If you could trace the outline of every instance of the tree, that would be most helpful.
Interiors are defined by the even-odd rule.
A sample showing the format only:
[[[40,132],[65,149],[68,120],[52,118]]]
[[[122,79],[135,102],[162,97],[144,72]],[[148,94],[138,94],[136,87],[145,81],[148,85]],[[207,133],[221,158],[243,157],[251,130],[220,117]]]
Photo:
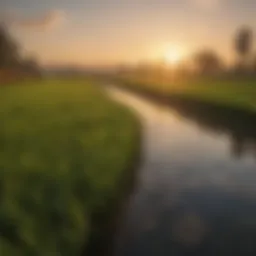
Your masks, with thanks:
[[[12,38],[8,32],[7,28],[3,25],[0,24],[0,69],[1,75],[3,80],[10,79],[10,77],[17,79],[18,78],[29,76],[40,76],[40,69],[38,64],[35,58],[31,58],[23,59],[20,54],[19,47],[16,41]]]
[[[235,39],[235,49],[237,53],[239,58],[238,65],[238,69],[241,70],[241,69],[246,70],[249,63],[249,57],[250,59],[253,43],[253,32],[251,28],[249,27],[243,26],[245,27],[240,28],[237,33]]]
[[[3,25],[0,25],[0,67],[4,68],[9,67],[13,67],[13,66],[18,64],[19,60],[19,51],[17,43],[12,39],[6,29]]]
[[[219,73],[223,70],[224,66],[224,65],[221,59],[214,51],[210,50],[204,50],[200,52],[199,52],[194,55],[194,61],[196,69],[200,72],[199,73],[208,75],[211,74],[215,74]]]

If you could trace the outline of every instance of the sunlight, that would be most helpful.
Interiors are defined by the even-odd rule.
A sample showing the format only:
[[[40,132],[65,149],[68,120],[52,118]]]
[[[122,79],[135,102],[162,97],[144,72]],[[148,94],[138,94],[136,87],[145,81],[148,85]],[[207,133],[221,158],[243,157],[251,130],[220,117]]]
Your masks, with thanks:
[[[167,64],[175,65],[179,63],[181,61],[182,57],[182,56],[181,52],[177,49],[171,49],[169,50],[165,53],[164,58]]]

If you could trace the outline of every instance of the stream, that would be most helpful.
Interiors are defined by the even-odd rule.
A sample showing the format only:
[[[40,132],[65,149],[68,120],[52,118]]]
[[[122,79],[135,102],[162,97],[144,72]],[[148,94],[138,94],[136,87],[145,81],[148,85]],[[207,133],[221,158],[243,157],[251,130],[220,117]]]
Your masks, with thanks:
[[[140,118],[142,125],[142,163],[137,175],[136,185],[129,198],[127,206],[122,216],[122,221],[115,238],[114,256],[155,256],[170,255],[174,256],[193,255],[222,256],[235,255],[256,255],[256,135],[256,131],[248,131],[241,129],[241,123],[237,122],[239,126],[223,124],[228,121],[213,124],[214,119],[209,116],[203,122],[201,117],[195,118],[195,113],[190,117],[190,109],[181,111],[169,106],[154,103],[133,93],[114,87],[110,87],[106,90],[110,96],[130,108]],[[253,127],[244,123],[244,127]]]

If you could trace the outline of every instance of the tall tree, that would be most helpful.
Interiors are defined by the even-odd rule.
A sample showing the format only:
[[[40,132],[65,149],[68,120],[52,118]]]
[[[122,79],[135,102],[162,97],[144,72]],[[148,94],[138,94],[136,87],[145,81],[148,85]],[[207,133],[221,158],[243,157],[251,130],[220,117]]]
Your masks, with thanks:
[[[239,59],[238,67],[241,69],[245,69],[247,68],[249,63],[249,59],[251,55],[253,43],[253,32],[251,28],[246,26],[240,28],[237,33],[235,39],[235,49],[238,55]]]
[[[12,67],[18,63],[19,61],[19,55],[18,46],[16,42],[12,39],[7,30],[3,25],[0,25],[0,67]]]
[[[10,79],[10,77],[18,79],[22,77],[31,76],[40,76],[40,69],[38,64],[35,58],[31,58],[25,59],[21,58],[19,47],[16,41],[12,38],[8,32],[7,28],[3,25],[0,24],[0,74],[2,80]]]

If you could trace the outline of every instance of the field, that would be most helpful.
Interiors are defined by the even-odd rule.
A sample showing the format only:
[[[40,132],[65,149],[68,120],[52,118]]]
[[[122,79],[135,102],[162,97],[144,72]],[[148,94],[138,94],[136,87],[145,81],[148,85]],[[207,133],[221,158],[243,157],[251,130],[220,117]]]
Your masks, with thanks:
[[[109,204],[113,204],[122,190],[121,181],[138,145],[138,123],[132,114],[123,107],[111,101],[96,87],[91,82],[78,80],[70,81],[53,80],[49,81],[29,82],[10,86],[4,86],[0,88],[0,187],[1,204],[0,213],[0,255],[13,256],[31,255],[46,256],[64,255],[73,256],[81,254],[81,249],[94,231],[94,227],[91,222],[94,214],[107,212]]]
[[[198,79],[192,78],[194,79],[170,82],[163,82],[158,78],[159,80],[147,79],[143,77],[129,76],[119,78],[119,81],[124,82],[126,85],[146,91],[152,92],[159,95],[163,94],[166,96],[176,96],[208,103],[227,107],[237,109],[256,112],[256,78],[249,78],[244,79],[240,78],[235,79],[233,78]]]

